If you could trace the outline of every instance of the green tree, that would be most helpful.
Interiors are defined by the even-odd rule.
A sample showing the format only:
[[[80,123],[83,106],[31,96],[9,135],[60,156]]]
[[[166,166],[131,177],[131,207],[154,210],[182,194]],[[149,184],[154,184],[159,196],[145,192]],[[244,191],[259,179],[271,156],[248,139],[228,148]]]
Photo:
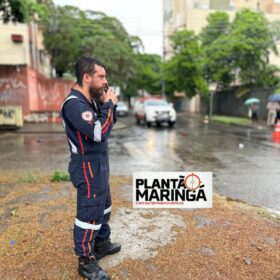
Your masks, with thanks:
[[[66,73],[74,76],[74,67],[75,63],[79,57],[85,55],[97,57],[105,64],[110,85],[119,85],[127,97],[137,95],[139,88],[152,93],[159,93],[160,87],[160,76],[161,62],[159,56],[143,54],[144,47],[142,42],[139,37],[129,35],[119,20],[113,17],[110,17],[103,13],[88,10],[84,12],[77,7],[71,6],[55,6],[52,0],[37,0],[37,2],[30,0],[25,1],[21,0],[8,0],[0,2],[0,7],[5,8],[7,14],[3,13],[5,20],[14,20],[20,22],[27,22],[37,14],[39,17],[39,24],[44,33],[44,43],[47,50],[51,55],[51,61],[58,77],[62,77]],[[4,5],[9,4],[9,9]]]
[[[80,55],[81,47],[83,42],[80,19],[82,12],[78,8],[70,6],[63,7],[59,7],[53,8],[50,14],[50,17],[41,23],[44,33],[44,43],[47,50],[51,55],[52,66],[54,67],[58,76],[62,77],[64,72],[74,72],[74,63]]]
[[[47,50],[52,54],[52,63],[55,68],[57,73],[60,77],[67,72],[74,74],[74,65],[77,59],[83,55],[94,56],[100,59],[106,66],[110,84],[115,85],[119,85],[123,90],[126,86],[126,81],[135,73],[134,50],[139,44],[140,40],[135,37],[130,37],[120,21],[113,17],[108,17],[103,13],[91,11],[82,11],[78,8],[72,6],[54,7],[49,19],[43,23],[45,38],[45,43]]]
[[[260,13],[247,10],[243,10],[238,12],[232,24],[230,41],[231,39],[232,43],[231,52],[234,59],[234,68],[239,70],[239,76],[244,84],[263,85],[260,78],[262,73],[268,73],[267,68],[269,64],[269,56],[270,52],[277,54],[277,50],[271,33],[267,19]]]
[[[274,41],[279,41],[280,39],[280,20],[274,20],[276,21],[272,21],[269,25],[270,30]]]
[[[207,18],[207,25],[201,30],[200,37],[204,54],[204,75],[208,83],[217,82],[222,85],[225,86],[231,83],[234,78],[234,75],[232,75],[232,68],[230,36],[230,31],[231,25],[229,20],[229,16],[227,13],[218,11],[210,14]]]
[[[198,37],[191,31],[179,31],[172,35],[171,37],[173,48],[174,53],[173,57],[164,64],[163,71],[164,80],[166,85],[166,89],[167,93],[173,93],[174,91],[185,92],[187,96],[191,97],[197,94],[197,93],[206,94],[208,90],[207,83],[203,76],[203,54],[202,49],[199,43]]]
[[[151,94],[155,94],[157,95],[161,93],[161,72],[162,66],[161,57],[157,55],[151,54],[147,54],[137,53],[135,56],[135,66],[134,70],[135,70],[134,74],[127,80],[126,87],[124,91],[125,96],[130,102],[130,98],[138,95],[139,91],[144,90]]]
[[[230,29],[230,25],[229,16],[227,13],[218,11],[213,13],[209,14],[207,18],[207,24],[202,30],[200,34],[201,41],[203,47],[207,46],[211,44],[220,37],[225,35],[229,33]]]
[[[220,86],[225,87],[231,84],[231,83],[235,78],[234,66],[233,64],[234,62],[232,50],[232,42],[229,38],[229,35],[222,35],[210,44],[204,47],[204,73],[205,77],[209,83],[213,82],[217,82]]]
[[[145,90],[151,94],[160,94],[161,92],[161,64],[162,64],[160,56],[151,54],[138,54],[136,57],[139,66],[137,76],[137,87],[140,89]]]
[[[47,16],[47,12],[48,10],[46,6],[43,2],[44,1],[38,1],[38,2],[31,0],[0,0],[0,17],[4,23],[13,22],[26,23],[37,17],[34,15],[37,15],[42,18]]]
[[[87,18],[90,13],[90,18],[96,18],[88,23],[95,26],[94,27],[88,28],[84,36],[83,45],[81,51],[81,55],[97,56],[106,66],[110,84],[119,85],[123,92],[127,86],[127,82],[136,72],[137,64],[136,66],[135,56],[137,49],[142,43],[138,37],[130,37],[119,20],[113,17],[108,17],[104,14],[87,11]]]
[[[225,14],[220,12],[214,13],[208,17],[208,25],[204,28],[200,34],[204,51],[204,73],[208,82],[217,82],[220,86],[225,87],[229,86],[233,81],[237,79],[243,84],[250,86],[269,86],[277,83],[277,79],[274,74],[277,70],[269,65],[269,56],[272,52],[277,54],[277,50],[273,38],[273,34],[270,29],[269,23],[262,14],[248,10],[243,10],[237,13],[233,22],[229,23],[228,18]],[[274,26],[275,34],[277,29]]]

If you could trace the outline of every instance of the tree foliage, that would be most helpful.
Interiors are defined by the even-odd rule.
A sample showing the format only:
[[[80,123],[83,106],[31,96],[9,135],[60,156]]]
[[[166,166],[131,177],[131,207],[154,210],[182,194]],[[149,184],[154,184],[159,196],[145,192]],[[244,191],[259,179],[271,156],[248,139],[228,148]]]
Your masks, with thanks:
[[[125,96],[129,98],[133,96],[137,96],[139,91],[145,91],[153,95],[157,95],[161,93],[162,84],[161,77],[162,62],[160,56],[153,54],[137,53],[135,56],[135,73],[128,79],[126,84],[127,86],[124,91]]]
[[[45,44],[47,49],[52,55],[53,64],[59,76],[66,72],[74,73],[74,65],[79,56],[85,55],[97,57],[105,64],[109,82],[112,85],[119,85],[126,96],[133,96],[137,94],[138,90],[143,89],[149,92],[158,91],[158,85],[160,81],[159,75],[160,61],[159,57],[152,55],[142,55],[143,45],[139,37],[129,35],[119,20],[100,12],[90,11],[82,11],[76,7],[69,6],[55,8],[49,19],[42,24],[45,35]]]
[[[272,21],[269,25],[270,30],[274,41],[279,41],[280,39],[280,20],[274,20],[276,21]]]
[[[123,92],[128,96],[137,95],[139,89],[145,90],[151,93],[158,93],[160,88],[160,77],[161,61],[159,56],[153,55],[143,54],[144,49],[142,41],[139,37],[129,35],[120,21],[103,13],[89,10],[83,11],[77,7],[71,6],[55,6],[52,0],[39,0],[35,1],[29,0],[0,0],[0,8],[3,13],[2,21],[28,22],[36,18],[39,19],[39,24],[44,34],[44,43],[47,51],[50,53],[52,65],[55,70],[58,77],[62,77],[66,73],[74,76],[74,65],[78,58],[82,56],[93,56],[99,58],[105,65],[108,78],[110,85],[115,85],[120,86]]]
[[[13,22],[26,23],[33,19],[35,14],[42,18],[47,16],[47,6],[41,1],[35,2],[37,1],[29,0],[0,0],[0,8],[1,18],[4,23]]]
[[[207,46],[211,44],[220,37],[225,35],[229,33],[230,29],[230,25],[229,16],[227,13],[218,11],[219,12],[212,13],[208,15],[207,20],[207,24],[202,30],[200,34],[201,42],[203,47]]]
[[[157,55],[149,54],[138,54],[137,57],[137,61],[139,66],[138,73],[137,78],[136,76],[138,87],[141,89],[145,90],[150,93],[155,94],[159,94],[161,91],[161,57]]]
[[[232,23],[226,22],[227,14],[220,12],[211,14],[208,18],[208,24],[201,33],[202,43],[204,44],[205,62],[205,74],[208,81],[211,82],[215,81],[222,86],[229,86],[236,78],[243,84],[259,86],[273,85],[276,81],[273,71],[277,69],[269,66],[269,57],[270,53],[277,53],[277,51],[268,22],[262,14],[248,10],[242,10],[236,14],[235,18]],[[227,26],[222,32],[216,34],[217,26],[221,30],[222,26]]]
[[[214,81],[219,81],[223,84],[229,84],[234,78],[231,72],[230,46],[230,42],[228,38],[230,31],[230,23],[228,14],[224,12],[216,12],[210,14],[207,18],[207,24],[202,30],[200,34],[201,43],[203,48],[204,56],[204,73],[206,80],[210,83]]]
[[[207,93],[207,84],[203,76],[203,56],[202,49],[199,43],[198,37],[191,31],[180,31],[172,35],[171,38],[173,46],[174,56],[166,62],[163,68],[163,74],[166,86],[167,93],[171,93],[174,91],[185,92],[190,98],[198,93]]]
[[[279,70],[276,66],[269,64],[269,57],[271,53],[277,54],[277,49],[275,44],[275,40],[280,38],[280,24],[276,22],[272,24],[269,23],[263,14],[246,9],[238,12],[231,23],[228,14],[224,12],[215,12],[210,14],[207,19],[207,24],[202,30],[198,37],[189,31],[177,31],[171,38],[173,45],[173,56],[164,64],[164,78],[166,82],[167,91],[171,92],[176,91],[182,91],[186,92],[188,96],[193,96],[198,92],[202,93],[206,91],[205,81],[209,84],[215,82],[220,87],[228,87],[235,81],[249,87],[260,86],[274,86],[279,84],[279,79],[276,74]]]
[[[266,18],[262,14],[248,10],[243,10],[237,14],[232,24],[231,32],[232,42],[232,46],[231,50],[234,61],[233,66],[240,71],[239,75],[242,82],[246,84],[263,85],[261,77],[263,73],[267,73],[267,69],[269,61],[269,56],[270,52],[278,53],[277,52],[276,46],[272,38],[272,35],[269,29],[269,24]]]

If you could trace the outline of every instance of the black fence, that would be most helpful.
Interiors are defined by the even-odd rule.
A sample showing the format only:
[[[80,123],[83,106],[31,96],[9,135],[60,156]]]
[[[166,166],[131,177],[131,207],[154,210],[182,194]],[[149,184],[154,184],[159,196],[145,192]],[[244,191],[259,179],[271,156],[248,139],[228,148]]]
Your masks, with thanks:
[[[249,98],[256,98],[260,99],[259,108],[258,114],[260,119],[266,119],[267,115],[267,111],[266,106],[268,102],[268,97],[274,92],[274,88],[256,88],[249,90],[243,90],[240,88],[232,88],[234,89],[216,92],[213,97],[213,114],[222,115],[230,115],[235,116],[248,117],[248,106],[243,103]]]

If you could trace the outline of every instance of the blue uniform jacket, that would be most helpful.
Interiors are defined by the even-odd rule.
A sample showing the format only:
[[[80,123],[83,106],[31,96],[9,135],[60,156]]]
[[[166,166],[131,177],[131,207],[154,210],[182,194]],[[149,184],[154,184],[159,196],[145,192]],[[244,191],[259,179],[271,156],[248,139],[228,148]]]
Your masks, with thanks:
[[[76,188],[81,183],[85,183],[89,186],[93,181],[94,175],[103,174],[107,173],[106,177],[110,176],[109,175],[108,148],[108,138],[116,119],[116,106],[114,106],[111,100],[102,104],[98,103],[97,101],[89,102],[85,96],[76,89],[72,89],[70,93],[66,98],[62,106],[61,113],[63,125],[67,135],[67,138],[71,155],[71,161],[69,165],[69,171],[71,179]],[[108,178],[104,178],[104,184],[108,184]],[[99,187],[102,189],[108,187],[105,185]]]
[[[111,101],[101,104],[96,101],[90,103],[82,93],[75,89],[72,89],[70,93],[66,98],[63,104],[61,114],[64,127],[66,132],[71,153],[75,155],[89,156],[92,154],[107,151],[108,147],[107,139],[116,120],[115,107]]]

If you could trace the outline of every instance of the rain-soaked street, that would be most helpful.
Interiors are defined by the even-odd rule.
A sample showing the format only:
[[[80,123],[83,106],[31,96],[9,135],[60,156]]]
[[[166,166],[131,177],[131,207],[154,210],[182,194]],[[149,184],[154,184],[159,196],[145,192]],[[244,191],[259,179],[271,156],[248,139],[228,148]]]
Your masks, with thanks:
[[[270,208],[280,212],[280,190],[279,186],[280,178],[280,163],[279,159],[280,149],[280,144],[274,144],[271,139],[272,130],[225,125],[212,123],[204,124],[202,118],[198,116],[188,116],[180,113],[176,126],[171,129],[167,127],[154,127],[148,128],[143,125],[137,126],[133,117],[120,118],[118,126],[112,134],[110,141],[110,169],[112,175],[122,175],[131,176],[133,171],[211,171],[214,175],[214,192],[250,203]],[[59,125],[44,125],[40,124],[34,125],[29,124],[20,132],[1,132],[0,137],[0,167],[3,172],[13,172],[17,174],[51,174],[56,170],[67,170],[69,156],[66,138]],[[244,148],[239,148],[240,144],[244,144]]]

